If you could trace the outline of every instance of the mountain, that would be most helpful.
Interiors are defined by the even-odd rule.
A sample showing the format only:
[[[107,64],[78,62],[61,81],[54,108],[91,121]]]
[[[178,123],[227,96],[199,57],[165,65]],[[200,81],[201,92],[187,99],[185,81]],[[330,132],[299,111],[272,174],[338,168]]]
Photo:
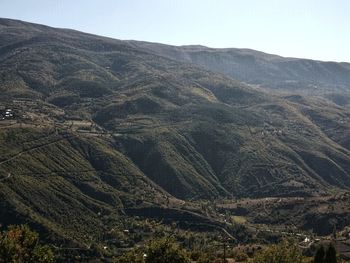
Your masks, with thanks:
[[[266,88],[291,92],[302,92],[310,94],[327,94],[332,98],[331,94],[348,92],[350,85],[350,63],[325,62],[306,59],[288,58],[269,54],[249,49],[242,49],[232,48],[218,49],[201,46],[173,46],[155,43],[135,41],[128,42],[133,46],[147,50],[152,53],[178,61],[195,64],[212,71],[224,74],[240,81]]]
[[[242,82],[266,85],[282,82],[287,83],[293,69],[298,82],[309,83],[313,77],[326,87],[338,84],[346,88],[348,64],[338,63],[304,62],[318,64],[312,77],[301,72],[303,61],[272,56],[254,51],[225,50],[217,51],[202,47],[173,47],[111,39],[66,29],[60,29],[14,20],[0,19],[0,136],[1,144],[0,169],[1,223],[5,225],[15,222],[29,221],[52,235],[82,243],[92,239],[99,240],[101,229],[108,232],[113,222],[129,215],[150,215],[147,211],[163,209],[179,220],[184,213],[193,221],[222,227],[226,224],[205,213],[196,202],[235,197],[315,197],[349,190],[350,186],[350,110],[323,98],[295,94],[282,95],[251,86]],[[227,66],[229,73],[221,69],[220,60],[237,66]],[[327,68],[334,80],[320,77]],[[186,201],[194,205],[190,209],[183,206]],[[214,64],[209,56],[218,57]],[[264,70],[271,75],[271,80],[265,75]],[[262,67],[266,60],[272,64]],[[340,77],[337,69],[345,73]],[[164,212],[157,210],[164,219]],[[269,69],[273,64],[277,71]]]

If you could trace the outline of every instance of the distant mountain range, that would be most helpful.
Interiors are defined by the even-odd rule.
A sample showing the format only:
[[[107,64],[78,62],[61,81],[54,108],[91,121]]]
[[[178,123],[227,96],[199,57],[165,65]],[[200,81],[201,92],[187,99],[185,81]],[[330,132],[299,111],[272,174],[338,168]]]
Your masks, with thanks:
[[[0,195],[1,199],[0,222],[4,224],[28,220],[60,236],[82,241],[86,239],[85,233],[94,233],[103,220],[100,214],[125,214],[128,208],[161,207],[173,200],[177,210],[176,200],[209,200],[234,197],[317,196],[336,191],[347,191],[350,187],[350,111],[347,106],[350,83],[350,65],[346,63],[322,62],[302,59],[286,58],[246,49],[212,49],[200,46],[176,47],[144,42],[116,40],[66,29],[60,29],[8,19],[0,19],[0,114],[3,118],[0,122]],[[13,117],[4,116],[9,108],[13,113]]]
[[[237,49],[233,48],[221,49],[217,49],[200,46],[171,46],[162,44],[136,41],[128,41],[132,46],[147,50],[152,53],[183,62],[196,64],[211,71],[221,73],[243,82],[269,88],[287,91],[298,92],[305,91],[315,93],[348,92],[350,80],[350,63],[325,62],[306,59],[288,58],[269,54],[249,49]]]

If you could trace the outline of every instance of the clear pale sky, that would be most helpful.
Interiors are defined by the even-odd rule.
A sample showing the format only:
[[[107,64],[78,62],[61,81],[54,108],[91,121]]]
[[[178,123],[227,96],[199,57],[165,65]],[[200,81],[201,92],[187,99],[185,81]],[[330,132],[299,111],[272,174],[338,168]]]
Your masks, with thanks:
[[[249,48],[285,56],[310,58],[314,59],[350,62],[350,0],[344,0],[0,0],[0,17],[18,19],[57,27],[70,28],[86,32],[122,39],[131,39],[165,43],[176,45],[200,44],[212,47],[226,47]]]

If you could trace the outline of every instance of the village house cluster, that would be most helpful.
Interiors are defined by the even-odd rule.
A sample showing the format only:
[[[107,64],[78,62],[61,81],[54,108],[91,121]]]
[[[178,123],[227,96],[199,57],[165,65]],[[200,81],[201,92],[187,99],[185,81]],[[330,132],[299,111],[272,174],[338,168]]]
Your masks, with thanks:
[[[2,109],[0,112],[0,120],[11,119],[14,117],[12,109],[8,108],[4,108],[6,109]]]

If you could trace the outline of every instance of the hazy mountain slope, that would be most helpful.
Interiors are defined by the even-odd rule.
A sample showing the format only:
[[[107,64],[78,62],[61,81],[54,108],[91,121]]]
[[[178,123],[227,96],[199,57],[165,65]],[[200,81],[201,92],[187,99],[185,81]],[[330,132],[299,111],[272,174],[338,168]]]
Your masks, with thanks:
[[[317,93],[347,91],[350,86],[350,63],[325,62],[306,59],[287,58],[248,49],[237,49],[233,48],[225,49],[219,49],[209,48],[202,46],[172,46],[161,44],[136,41],[130,41],[131,46],[142,48],[159,55],[180,61],[196,64],[213,71],[225,74],[238,80],[253,84],[271,88],[284,89],[291,91],[305,91]]]
[[[350,155],[348,139],[349,110],[323,100],[297,96],[282,97],[260,91],[224,75],[151,53],[149,49],[126,42],[82,33],[70,30],[57,29],[13,20],[0,19],[0,113],[3,118],[7,109],[12,109],[13,116],[0,120],[1,143],[0,180],[1,206],[12,213],[3,223],[9,223],[16,215],[20,218],[28,216],[34,222],[64,236],[74,233],[74,239],[83,240],[77,233],[95,233],[96,225],[103,224],[100,215],[108,214],[112,216],[125,212],[124,208],[135,208],[166,205],[168,199],[210,199],[234,196],[309,196],[350,189]],[[66,231],[62,226],[73,220],[74,222]],[[277,57],[273,59],[262,54],[262,59],[281,60]]]

